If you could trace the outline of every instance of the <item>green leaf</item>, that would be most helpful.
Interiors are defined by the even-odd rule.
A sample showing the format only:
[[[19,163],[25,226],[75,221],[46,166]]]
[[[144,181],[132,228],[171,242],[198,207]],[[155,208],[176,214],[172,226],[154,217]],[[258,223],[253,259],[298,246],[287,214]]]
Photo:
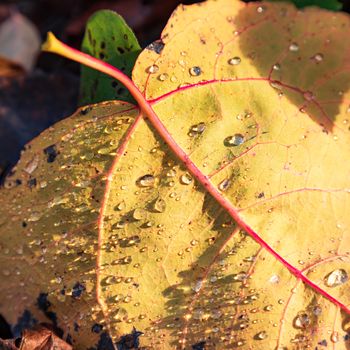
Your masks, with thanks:
[[[325,9],[337,11],[342,9],[342,3],[337,0],[288,0],[288,1],[293,3],[299,8],[303,8],[309,6],[317,6]],[[274,2],[278,1],[282,1],[280,0],[268,0]]]
[[[109,10],[102,10],[95,13],[88,21],[82,45],[82,51],[92,56],[100,59],[122,70],[129,77],[137,57],[141,50],[140,46],[133,32],[121,16],[114,12]],[[133,100],[129,92],[122,84],[107,76],[90,68],[82,66],[81,71],[81,92],[80,105],[118,99],[124,101],[132,102]]]

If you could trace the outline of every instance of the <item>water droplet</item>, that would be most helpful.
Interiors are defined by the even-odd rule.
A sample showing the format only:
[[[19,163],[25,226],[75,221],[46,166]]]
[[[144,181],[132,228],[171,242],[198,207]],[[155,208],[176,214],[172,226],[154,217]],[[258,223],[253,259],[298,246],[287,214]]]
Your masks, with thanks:
[[[280,279],[278,275],[272,275],[269,280],[269,281],[271,284],[275,284],[279,283]]]
[[[192,286],[192,290],[197,293],[199,292],[202,286],[202,280],[197,280]]]
[[[316,316],[320,316],[322,314],[322,310],[321,306],[317,305],[315,305],[312,309],[312,313]]]
[[[333,343],[335,343],[339,341],[339,333],[335,331],[331,334],[331,337],[330,338]]]
[[[116,210],[121,211],[125,209],[126,205],[124,201],[120,202],[116,207]]]
[[[228,63],[231,65],[239,65],[241,62],[241,58],[237,56],[235,57],[234,57],[228,60]]]
[[[142,187],[153,187],[155,182],[155,179],[153,175],[148,174],[141,177],[137,180],[137,184]]]
[[[201,122],[201,123],[194,125],[190,128],[190,132],[196,134],[202,134],[205,130],[206,126],[205,123]]]
[[[336,287],[341,285],[347,282],[349,278],[347,272],[343,269],[337,269],[332,272],[325,277],[325,284],[329,287]]]
[[[146,219],[147,215],[147,213],[144,209],[138,208],[136,208],[133,212],[132,216],[134,220],[137,220],[138,221]]]
[[[289,47],[289,49],[291,52],[295,52],[299,51],[299,47],[297,43],[291,43]]]
[[[195,76],[199,76],[201,73],[201,68],[199,66],[195,66],[189,69],[190,75]]]
[[[156,73],[159,69],[160,68],[156,65],[150,65],[152,66],[148,67],[147,72],[151,74],[152,74]]]
[[[309,317],[306,313],[301,313],[303,314],[299,314],[294,320],[294,325],[296,328],[300,328],[303,329],[308,327],[311,323],[311,321]]]
[[[124,308],[119,308],[113,316],[113,318],[116,322],[120,322],[127,318],[128,313],[127,312]]]
[[[187,173],[186,173],[182,175],[181,174],[180,181],[181,183],[185,185],[189,185],[192,181],[193,180],[191,176]]]
[[[193,246],[197,245],[198,244],[198,240],[192,239],[194,240],[191,240],[190,244]]]
[[[224,141],[225,146],[238,146],[244,143],[244,136],[241,134],[235,134],[235,135],[227,137]]]
[[[256,334],[256,339],[261,340],[263,340],[267,338],[267,336],[268,336],[266,331],[261,331],[263,332],[258,332],[260,333]]]
[[[167,73],[163,73],[158,76],[158,80],[162,81],[166,81],[164,80],[168,79],[168,74]]]
[[[279,63],[277,63],[273,65],[273,70],[278,71],[282,68],[281,67]]]
[[[226,191],[229,187],[231,183],[232,182],[228,179],[225,179],[221,182],[220,183],[218,187],[220,191]]]
[[[166,207],[166,203],[162,198],[158,198],[154,203],[153,208],[156,212],[161,213],[163,213],[165,211]]]
[[[268,305],[264,307],[265,312],[266,311],[270,311],[273,310],[273,306],[272,305]]]
[[[321,63],[319,62],[323,61],[324,56],[322,55],[324,54],[318,53],[314,56],[313,55],[313,59],[314,59],[316,63]]]
[[[263,13],[265,11],[265,7],[263,6],[258,6],[257,9],[258,14],[259,13]]]
[[[248,275],[246,273],[243,272],[233,275],[233,280],[236,281],[245,281],[247,279]]]

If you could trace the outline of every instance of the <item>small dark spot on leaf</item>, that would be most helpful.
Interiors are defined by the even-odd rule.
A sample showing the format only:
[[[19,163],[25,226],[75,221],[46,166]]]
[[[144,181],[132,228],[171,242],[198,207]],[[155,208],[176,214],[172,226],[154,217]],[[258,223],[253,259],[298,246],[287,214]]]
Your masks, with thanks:
[[[75,322],[74,321],[73,328],[74,326],[74,331],[77,332],[79,331],[80,326]]]
[[[100,45],[101,49],[105,49],[106,45],[106,44],[103,40]]]
[[[117,49],[120,54],[124,54],[125,53],[125,49],[121,47],[117,47]]]
[[[23,229],[24,228],[27,227],[27,223],[23,221],[22,224]]]
[[[319,345],[327,347],[327,340],[326,339],[322,340],[322,341],[318,343]]]
[[[123,38],[124,36],[124,40],[128,40],[128,35],[126,34],[124,34]]]
[[[84,285],[78,282],[73,286],[72,293],[72,297],[75,298],[79,298],[81,296],[82,292],[86,289]]]
[[[99,53],[99,57],[102,61],[105,57],[105,54],[102,52]]]
[[[31,189],[37,185],[37,181],[36,178],[32,178],[28,180],[27,183],[28,187]]]
[[[48,155],[47,156],[47,162],[50,163],[54,162],[58,154],[57,150],[55,145],[51,145],[44,149],[44,154]]]
[[[103,325],[99,324],[94,324],[91,329],[92,332],[96,333],[100,333],[102,331],[103,327]]]
[[[112,81],[111,84],[113,88],[119,87],[118,86],[118,82],[116,81]]]
[[[263,198],[264,196],[264,192],[262,192],[258,194],[257,198]]]
[[[19,179],[16,179],[15,182],[17,186],[21,185],[22,183],[23,182]]]
[[[205,346],[206,342],[204,341],[202,341],[197,343],[193,345],[192,344],[192,349],[195,350],[205,350]]]
[[[153,42],[146,47],[146,49],[156,52],[158,54],[160,54],[162,51],[165,45],[161,40],[158,40]]]
[[[139,338],[143,333],[139,331],[137,331],[135,327],[134,327],[131,334],[129,334],[122,336],[116,345],[118,350],[138,349],[140,344],[139,342]]]

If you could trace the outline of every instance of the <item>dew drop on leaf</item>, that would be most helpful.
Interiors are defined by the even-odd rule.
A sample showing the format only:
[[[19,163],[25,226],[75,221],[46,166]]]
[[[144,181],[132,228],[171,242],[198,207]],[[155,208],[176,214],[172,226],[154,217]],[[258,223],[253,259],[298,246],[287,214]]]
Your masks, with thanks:
[[[318,53],[313,57],[313,58],[316,63],[321,63],[319,62],[323,61],[324,56],[322,55],[324,54]]]
[[[343,269],[336,269],[325,277],[325,284],[329,287],[336,287],[341,285],[347,282],[349,278],[347,272]]]
[[[159,69],[160,68],[156,65],[152,65],[148,67],[147,72],[151,74],[152,74],[156,73]]]
[[[299,51],[299,47],[297,43],[291,43],[289,47],[289,51],[294,52],[295,52]]]
[[[192,177],[187,173],[182,175],[181,174],[180,181],[181,183],[185,185],[189,185],[192,181]]]
[[[168,74],[167,73],[163,73],[158,76],[158,80],[163,81],[164,81],[168,78]]]
[[[294,321],[294,326],[297,328],[302,329],[306,328],[310,325],[311,321],[309,317],[306,313],[302,313],[297,316]]]
[[[166,203],[162,198],[158,198],[154,203],[153,208],[156,212],[163,213],[165,211],[166,207]]]
[[[195,76],[199,76],[201,73],[201,68],[199,66],[195,66],[189,69],[189,71],[190,75]]]
[[[139,208],[136,208],[133,212],[132,216],[134,220],[141,221],[139,220],[144,220],[147,216],[147,212],[143,209]]]
[[[202,286],[202,280],[197,280],[192,286],[192,290],[197,293],[199,292]]]
[[[322,312],[322,310],[321,306],[317,305],[315,305],[312,309],[312,313],[316,316],[320,316]]]
[[[205,130],[206,126],[205,123],[201,122],[201,123],[194,125],[190,128],[190,133],[194,134],[198,134],[198,135],[202,134]]]
[[[118,309],[117,310],[117,311],[113,316],[114,321],[116,322],[120,322],[124,319],[127,318],[127,312],[124,308],[120,308]]]
[[[137,184],[142,187],[153,187],[154,183],[155,183],[155,179],[153,175],[148,174],[141,177],[137,180]]]
[[[219,185],[218,187],[220,191],[225,191],[227,190],[231,183],[232,182],[228,179],[224,179]]]
[[[267,333],[266,331],[262,331],[257,334],[256,335],[256,339],[261,340],[263,340],[267,338]]]
[[[234,57],[228,60],[228,63],[231,65],[237,65],[241,63],[241,58],[237,56]]]
[[[337,343],[339,340],[339,333],[335,331],[331,334],[331,337],[330,338],[333,343]]]
[[[224,141],[225,146],[238,146],[244,143],[244,136],[241,134],[235,134],[235,135],[227,137]]]
[[[278,71],[282,68],[281,67],[279,63],[277,63],[273,65],[273,70]]]

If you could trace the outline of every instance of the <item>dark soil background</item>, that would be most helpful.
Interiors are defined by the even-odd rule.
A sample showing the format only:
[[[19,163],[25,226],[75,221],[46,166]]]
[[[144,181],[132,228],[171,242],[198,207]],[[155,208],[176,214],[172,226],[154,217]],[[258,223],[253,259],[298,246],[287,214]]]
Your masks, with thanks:
[[[46,54],[41,54],[33,71],[28,74],[21,74],[15,77],[0,77],[0,184],[6,174],[16,162],[24,145],[42,131],[57,121],[70,115],[77,107],[79,84],[79,65],[54,55]],[[52,31],[63,41],[74,47],[79,48],[83,36],[85,24],[90,15],[99,9],[111,9],[116,11],[124,17],[136,34],[143,48],[158,38],[170,15],[179,3],[189,4],[201,1],[181,0],[52,0],[0,0],[0,24],[14,12],[19,12],[31,20],[38,29],[44,41],[47,31]],[[6,321],[0,316],[0,338],[11,338],[11,333]],[[350,12],[350,0],[343,0],[344,11]]]

